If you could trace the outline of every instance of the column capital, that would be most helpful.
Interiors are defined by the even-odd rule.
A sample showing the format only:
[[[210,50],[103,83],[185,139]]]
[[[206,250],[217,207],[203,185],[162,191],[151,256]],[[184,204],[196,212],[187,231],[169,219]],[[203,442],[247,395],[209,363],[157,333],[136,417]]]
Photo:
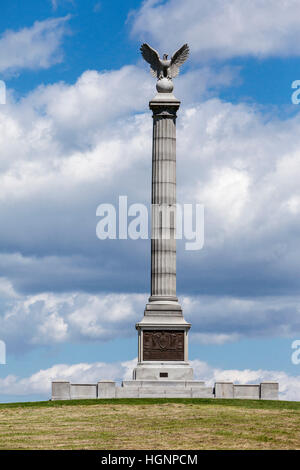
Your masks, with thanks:
[[[171,93],[160,93],[155,96],[154,99],[149,102],[149,107],[153,112],[153,116],[168,117],[176,117],[176,113],[180,106],[181,102]]]

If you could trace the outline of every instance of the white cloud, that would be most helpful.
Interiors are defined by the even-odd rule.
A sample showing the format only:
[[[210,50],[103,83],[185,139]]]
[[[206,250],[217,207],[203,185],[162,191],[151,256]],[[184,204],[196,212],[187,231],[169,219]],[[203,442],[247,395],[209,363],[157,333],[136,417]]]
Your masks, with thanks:
[[[249,187],[250,183],[249,178],[249,174],[245,171],[227,167],[215,168],[212,172],[211,178],[203,188],[199,188],[200,196],[213,211],[217,213],[217,217],[222,218],[224,217],[224,225],[231,229],[231,225],[240,217],[245,208],[249,194]]]
[[[20,297],[19,296],[15,291],[10,281],[7,279],[0,277],[0,297],[2,300],[13,299],[17,299]]]
[[[279,56],[284,57],[300,55],[300,38],[299,27],[300,5],[298,0],[242,0],[232,0],[228,3],[221,0],[169,0],[165,2],[158,0],[147,0],[135,14],[132,31],[143,40],[148,40],[161,49],[161,53],[166,52],[170,54],[187,41],[191,45],[192,59],[201,61],[212,58],[223,59],[239,56],[254,56],[258,57]]]
[[[64,364],[57,364],[48,369],[41,370],[25,378],[21,378],[14,375],[9,375],[4,378],[0,378],[0,397],[5,394],[18,395],[43,394],[46,400],[51,395],[51,380],[67,380],[73,383],[96,383],[100,380],[104,379],[115,380],[130,380],[132,377],[132,371],[137,362],[137,358],[127,362],[105,363],[100,362],[94,363],[81,363],[72,365]],[[279,398],[282,400],[300,400],[300,376],[293,376],[281,371],[255,370],[223,370],[209,366],[209,364],[195,359],[191,364],[194,369],[195,379],[204,380],[208,386],[213,386],[216,381],[232,381],[239,384],[259,383],[265,381],[278,381],[280,386],[279,391]]]
[[[45,399],[50,398],[51,390],[51,380],[68,380],[74,383],[96,383],[103,378],[111,380],[120,380],[127,376],[130,362],[118,363],[106,363],[98,362],[96,363],[81,363],[72,365],[64,364],[58,364],[53,366],[48,369],[41,370],[26,378],[20,378],[13,375],[9,375],[4,378],[0,379],[0,394],[18,395],[41,394],[45,394]]]
[[[50,347],[57,344],[82,342],[107,341],[117,338],[134,337],[136,333],[134,327],[135,323],[141,319],[148,294],[126,293],[106,293],[90,294],[81,292],[55,293],[46,292],[33,295],[25,295],[17,294],[8,280],[1,278],[0,287],[3,291],[0,303],[0,325],[1,339],[5,341],[10,353],[21,354],[40,346]],[[192,323],[190,338],[191,342],[205,344],[222,344],[247,338],[280,337],[293,338],[300,333],[299,311],[300,297],[261,297],[249,299],[224,296],[211,296],[200,295],[181,297],[185,318]]]
[[[300,307],[300,300],[298,296],[293,297],[283,296],[263,296],[250,298],[223,296],[215,296],[199,295],[199,296],[182,297],[182,304],[185,315],[188,320],[192,322],[191,337],[191,341],[207,344],[211,343],[216,344],[223,344],[229,342],[233,342],[243,338],[284,337],[291,338],[300,333],[300,323],[299,319]]]
[[[135,322],[140,319],[145,304],[146,296],[142,294],[107,294],[93,295],[81,293],[58,294],[46,293],[24,296],[17,295],[8,280],[2,280],[0,284],[10,289],[6,292],[6,302],[2,297],[1,304],[0,325],[1,339],[5,341],[11,352],[19,353],[40,345],[48,346],[61,343],[81,341],[91,341],[95,340],[106,341],[116,337],[123,337],[135,334],[134,329]]]
[[[32,27],[26,27],[18,31],[7,30],[0,36],[0,72],[14,72],[21,69],[45,69],[56,63],[61,62],[63,56],[61,49],[62,40],[67,31],[67,23],[69,16],[61,18],[48,19],[43,21],[36,21]]]
[[[5,283],[9,280],[16,296],[3,299],[0,320],[13,348],[23,348],[78,339],[94,340],[117,337],[124,328],[129,335],[135,318],[141,318],[146,296],[135,297],[137,292],[145,292],[148,286],[146,261],[149,251],[148,243],[99,242],[96,237],[96,208],[100,202],[116,202],[119,194],[127,194],[130,202],[149,202],[151,162],[151,116],[145,109],[148,97],[152,97],[154,88],[151,76],[137,67],[130,66],[111,72],[87,71],[72,85],[61,83],[39,88],[16,103],[11,97],[0,111],[1,162],[0,167],[0,215],[2,222],[0,237],[0,269]],[[184,310],[192,321],[196,341],[222,343],[244,337],[290,335],[299,331],[299,224],[298,215],[300,154],[299,115],[283,121],[267,118],[256,107],[245,104],[236,105],[216,99],[193,103],[190,91],[185,95],[183,84],[195,82],[195,75],[186,74],[178,78],[178,89],[184,100],[178,119],[178,202],[202,202],[205,206],[205,245],[201,252],[191,254],[178,248],[178,291],[185,294]],[[111,319],[99,316],[100,311],[108,312],[110,304]],[[25,331],[22,341],[18,340],[20,330]],[[232,76],[224,74],[224,84]],[[200,88],[210,81],[205,79]]]

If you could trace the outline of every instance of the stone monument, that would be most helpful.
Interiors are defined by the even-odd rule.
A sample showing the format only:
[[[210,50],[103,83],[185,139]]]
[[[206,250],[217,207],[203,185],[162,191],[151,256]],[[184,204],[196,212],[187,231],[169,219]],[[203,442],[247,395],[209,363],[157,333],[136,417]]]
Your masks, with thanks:
[[[172,79],[178,75],[180,67],[189,56],[189,48],[187,44],[181,47],[169,60],[165,53],[162,60],[156,51],[147,44],[142,44],[141,49],[142,56],[150,64],[151,72],[157,79],[157,95],[148,103],[153,113],[152,175],[152,228],[151,251],[151,295],[146,306],[143,319],[136,325],[138,333],[138,363],[133,373],[133,379],[138,380],[193,380],[193,371],[188,362],[188,332],[191,326],[184,318],[181,307],[176,296],[176,240],[175,236],[176,204],[176,115],[181,103],[173,94],[173,84]]]
[[[161,60],[157,51],[145,43],[141,47],[142,56],[150,65],[152,75],[157,79],[157,94],[149,103],[153,116],[152,171],[152,225],[151,248],[151,294],[146,305],[143,318],[136,326],[138,334],[138,362],[133,372],[132,380],[122,382],[122,386],[117,386],[114,381],[102,380],[95,384],[72,384],[68,381],[52,381],[52,399],[101,398],[183,397],[188,398],[233,398],[278,399],[278,383],[268,382],[252,385],[235,385],[231,382],[218,382],[212,387],[206,387],[204,382],[193,380],[193,370],[188,361],[188,335],[191,324],[185,321],[176,293],[176,116],[181,103],[173,94],[173,79],[178,75],[180,67],[189,56],[189,48],[186,43],[169,59],[166,53]]]

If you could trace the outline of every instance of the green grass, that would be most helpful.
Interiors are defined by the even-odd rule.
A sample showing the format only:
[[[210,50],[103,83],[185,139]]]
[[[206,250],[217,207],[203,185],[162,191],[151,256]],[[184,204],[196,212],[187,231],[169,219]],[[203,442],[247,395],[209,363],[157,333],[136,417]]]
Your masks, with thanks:
[[[99,404],[100,405],[114,404],[133,405],[147,405],[173,403],[188,404],[214,405],[229,406],[234,406],[241,407],[241,403],[244,408],[267,409],[283,409],[300,410],[300,402],[272,400],[249,400],[245,399],[241,400],[235,399],[225,399],[193,398],[195,399],[175,398],[126,398],[122,399],[92,399],[68,400],[26,402],[6,403],[0,404],[0,410],[3,408],[14,408],[18,407],[22,408],[31,407],[52,407],[63,406],[86,405],[86,406]]]
[[[125,399],[103,400],[82,400],[35,402],[0,404],[0,449],[162,449],[300,449],[300,403],[282,401],[196,399],[181,399]]]

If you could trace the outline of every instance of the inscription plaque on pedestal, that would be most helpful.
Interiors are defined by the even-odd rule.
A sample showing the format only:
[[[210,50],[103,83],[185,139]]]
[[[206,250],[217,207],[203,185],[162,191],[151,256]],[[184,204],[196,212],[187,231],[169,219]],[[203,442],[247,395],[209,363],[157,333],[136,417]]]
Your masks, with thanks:
[[[143,335],[143,361],[184,361],[184,331],[172,330],[158,330],[150,331],[144,330]]]

